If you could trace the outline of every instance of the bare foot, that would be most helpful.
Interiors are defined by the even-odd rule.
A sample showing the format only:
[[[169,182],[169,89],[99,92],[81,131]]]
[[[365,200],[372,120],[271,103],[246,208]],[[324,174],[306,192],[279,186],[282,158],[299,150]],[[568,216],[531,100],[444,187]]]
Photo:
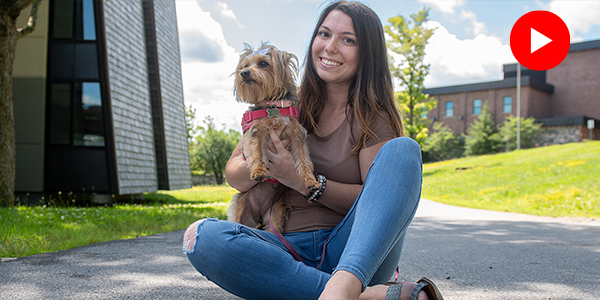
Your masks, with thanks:
[[[339,300],[343,299],[348,300],[354,300],[359,299],[362,289],[362,284],[358,278],[353,274],[346,271],[340,270],[335,273],[330,279],[327,283],[324,290],[321,294],[319,298],[321,300]],[[381,299],[385,299],[385,297]]]

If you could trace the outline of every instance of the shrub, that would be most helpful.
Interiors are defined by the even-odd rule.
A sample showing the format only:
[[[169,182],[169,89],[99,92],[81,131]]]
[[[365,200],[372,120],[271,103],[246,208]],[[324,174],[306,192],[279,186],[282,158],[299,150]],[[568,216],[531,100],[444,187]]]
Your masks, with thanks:
[[[481,114],[469,128],[468,127],[465,149],[465,156],[490,154],[493,153],[497,153],[502,146],[502,141],[495,123],[493,119],[493,115],[489,113],[487,105],[483,105]]]
[[[521,118],[520,126],[521,130],[520,140],[521,139],[520,145],[522,149],[531,148],[535,146],[535,139],[541,130],[542,124],[536,123],[534,117],[530,117],[526,119]],[[509,116],[504,122],[501,128],[499,129],[499,133],[504,144],[508,141],[510,151],[516,149],[517,116]]]
[[[456,134],[447,126],[442,123],[438,122],[433,125],[433,132],[425,141],[423,146],[424,160],[432,161],[441,161],[461,157],[464,152],[464,141],[460,136]]]

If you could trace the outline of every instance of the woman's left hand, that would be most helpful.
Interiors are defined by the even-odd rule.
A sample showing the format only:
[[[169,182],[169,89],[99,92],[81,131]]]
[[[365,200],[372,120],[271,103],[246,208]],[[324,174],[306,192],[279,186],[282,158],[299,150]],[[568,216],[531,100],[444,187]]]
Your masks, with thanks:
[[[304,183],[297,172],[292,154],[285,148],[276,131],[271,128],[270,133],[271,141],[265,155],[267,159],[266,165],[267,171],[267,175],[272,178],[277,179],[280,183],[297,191],[304,195],[308,194],[310,190],[305,187]]]

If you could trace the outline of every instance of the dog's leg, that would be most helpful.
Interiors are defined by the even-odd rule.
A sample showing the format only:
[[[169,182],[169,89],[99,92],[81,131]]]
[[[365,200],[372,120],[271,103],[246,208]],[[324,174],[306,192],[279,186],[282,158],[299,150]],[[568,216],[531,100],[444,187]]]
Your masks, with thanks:
[[[307,188],[312,190],[321,188],[314,175],[314,167],[310,158],[310,154],[306,140],[306,130],[296,122],[291,122],[290,126],[285,129],[293,132],[289,134],[290,142],[290,150],[294,158],[297,172],[303,180]]]
[[[243,145],[245,154],[250,171],[250,175],[252,179],[258,182],[263,182],[266,178],[266,169],[264,161],[263,148],[264,143],[263,138],[260,133],[261,129],[255,124],[244,134],[244,140]]]
[[[279,233],[283,233],[284,225],[288,217],[289,211],[291,211],[291,205],[288,200],[288,190],[282,192],[274,202],[272,207],[270,210],[270,216],[268,212],[263,218],[265,219],[264,223],[267,223],[268,218],[271,218],[273,228],[272,227],[270,232],[274,232],[271,230],[276,229]]]

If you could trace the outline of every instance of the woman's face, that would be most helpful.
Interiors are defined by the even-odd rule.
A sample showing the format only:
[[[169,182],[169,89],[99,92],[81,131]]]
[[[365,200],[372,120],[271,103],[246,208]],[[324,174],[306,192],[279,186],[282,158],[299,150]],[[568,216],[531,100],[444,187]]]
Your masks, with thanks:
[[[359,53],[357,37],[354,28],[352,19],[341,11],[335,10],[330,12],[318,30],[318,33],[313,41],[312,52],[314,66],[319,77],[328,84],[350,84],[357,73],[359,64]]]

